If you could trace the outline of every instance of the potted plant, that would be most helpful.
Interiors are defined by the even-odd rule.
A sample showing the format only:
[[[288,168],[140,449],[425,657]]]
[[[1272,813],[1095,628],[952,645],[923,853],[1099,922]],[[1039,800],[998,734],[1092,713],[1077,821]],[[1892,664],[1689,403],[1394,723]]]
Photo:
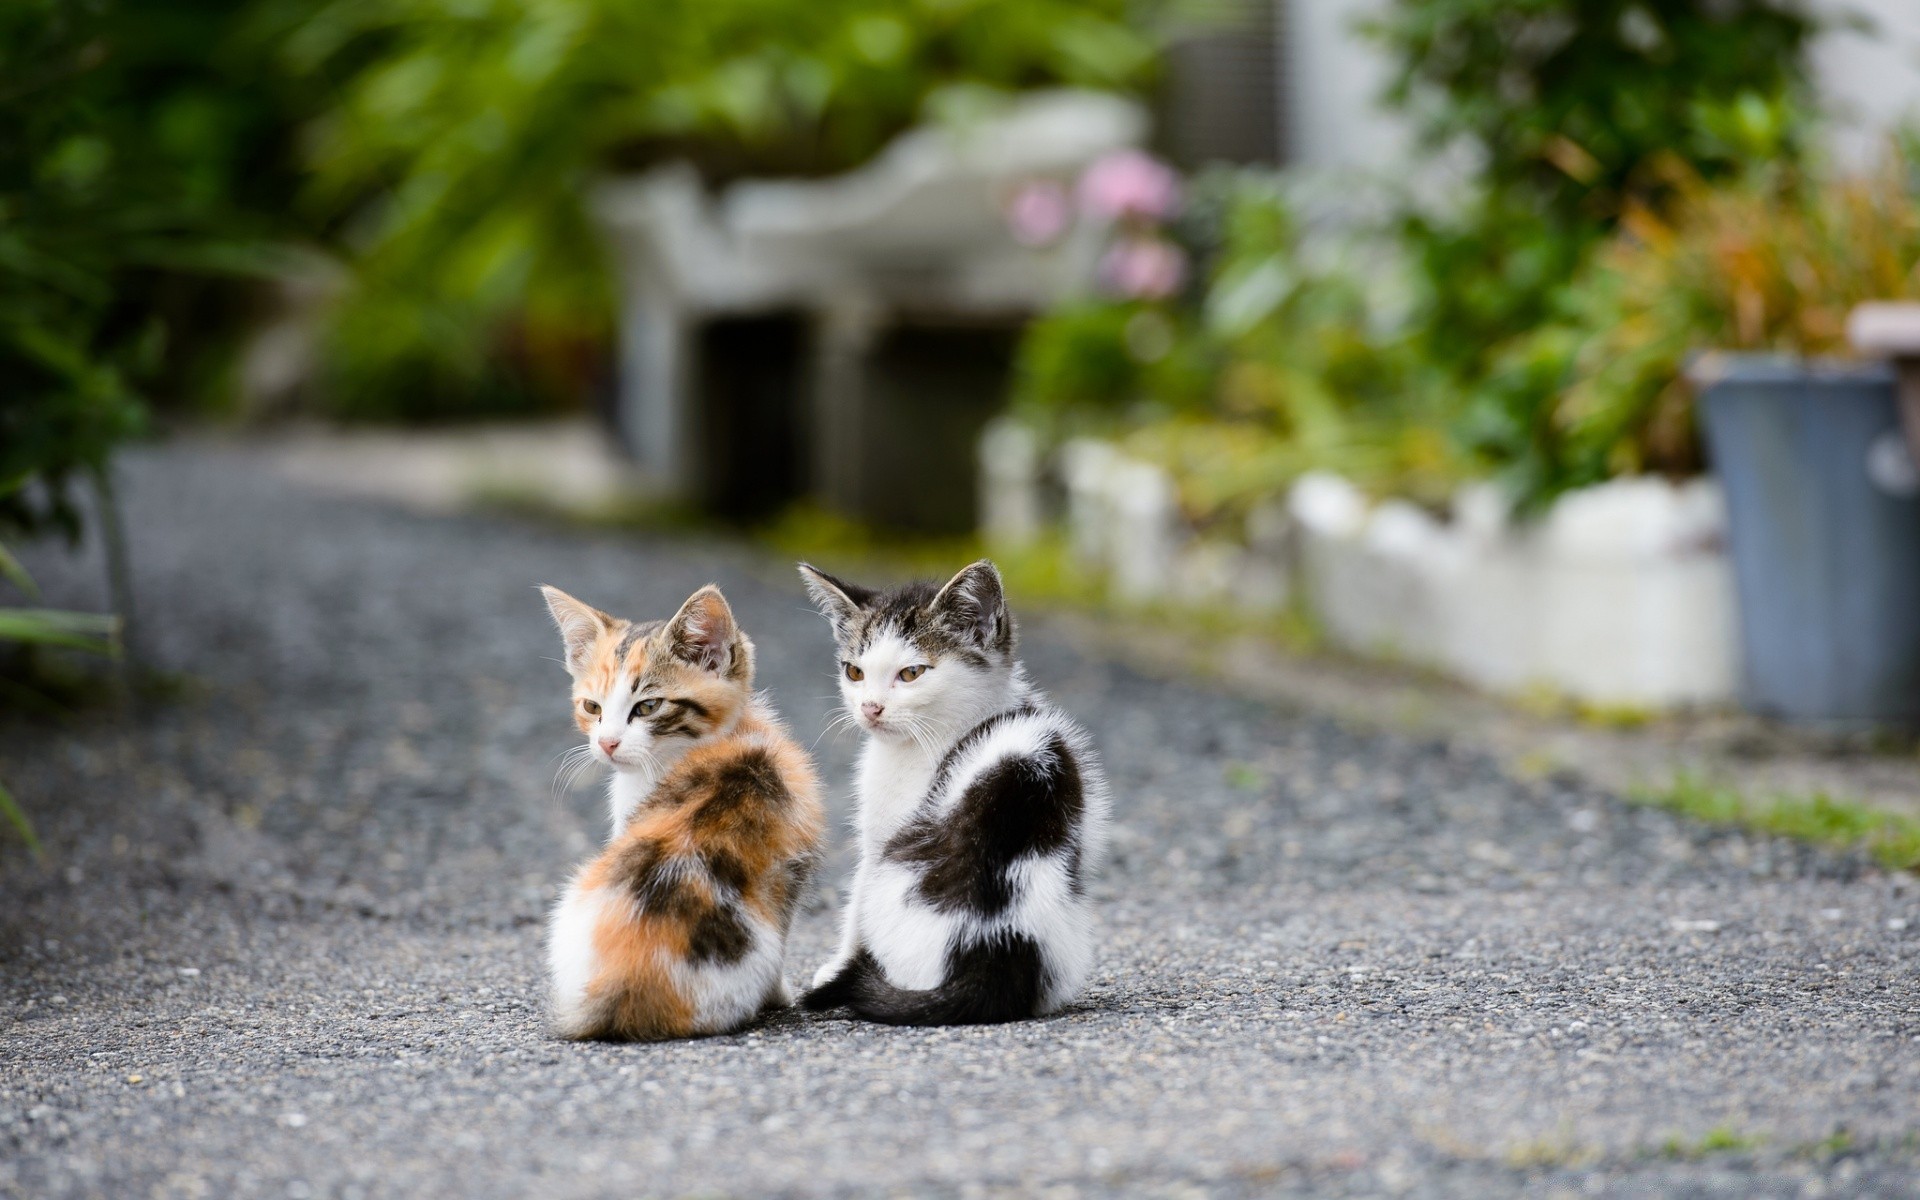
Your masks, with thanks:
[[[1920,724],[1920,475],[1901,431],[1895,373],[1886,363],[1848,358],[1847,314],[1862,301],[1920,296],[1920,199],[1907,163],[1896,156],[1878,175],[1826,182],[1776,181],[1692,192],[1669,221],[1640,218],[1605,267],[1615,324],[1588,349],[1606,361],[1572,397],[1593,412],[1624,379],[1654,375],[1689,346],[1715,344],[1667,388],[1645,391],[1650,405],[1684,413],[1684,388],[1691,386],[1708,457],[1723,486],[1739,604],[1746,704],[1761,714],[1832,725]]]

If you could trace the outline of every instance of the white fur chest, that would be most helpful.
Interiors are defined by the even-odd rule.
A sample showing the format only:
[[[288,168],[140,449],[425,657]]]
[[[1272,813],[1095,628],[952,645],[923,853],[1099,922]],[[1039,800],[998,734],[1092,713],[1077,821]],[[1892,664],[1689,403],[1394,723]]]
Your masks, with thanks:
[[[874,856],[917,812],[932,782],[938,761],[917,744],[870,739],[862,753],[857,776],[857,792],[863,853]]]
[[[618,836],[635,810],[652,794],[664,773],[664,767],[656,762],[645,765],[616,771],[611,776],[608,787],[609,817],[610,822],[609,839]]]

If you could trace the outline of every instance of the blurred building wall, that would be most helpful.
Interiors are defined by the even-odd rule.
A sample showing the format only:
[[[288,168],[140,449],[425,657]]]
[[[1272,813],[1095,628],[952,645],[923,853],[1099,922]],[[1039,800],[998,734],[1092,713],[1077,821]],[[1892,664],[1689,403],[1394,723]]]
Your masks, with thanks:
[[[1155,107],[1156,147],[1184,168],[1195,169],[1210,163],[1276,164],[1288,160],[1286,107],[1290,70],[1284,55],[1286,40],[1282,19],[1286,0],[1190,0],[1176,8],[1181,21],[1169,32],[1163,85]]]
[[[1379,98],[1391,80],[1391,63],[1355,30],[1355,25],[1380,11],[1386,0],[1285,0],[1286,10],[1279,26],[1284,30],[1283,75],[1290,93],[1281,106],[1287,124],[1286,137],[1292,163],[1314,167],[1347,168],[1384,173],[1408,163],[1413,139],[1406,122],[1382,106]]]
[[[1872,32],[1837,31],[1824,36],[1814,50],[1814,69],[1835,120],[1832,148],[1840,162],[1855,167],[1871,164],[1884,146],[1886,133],[1904,121],[1920,122],[1920,0],[1821,0],[1815,10],[1829,14],[1851,12],[1867,17],[1876,28]]]

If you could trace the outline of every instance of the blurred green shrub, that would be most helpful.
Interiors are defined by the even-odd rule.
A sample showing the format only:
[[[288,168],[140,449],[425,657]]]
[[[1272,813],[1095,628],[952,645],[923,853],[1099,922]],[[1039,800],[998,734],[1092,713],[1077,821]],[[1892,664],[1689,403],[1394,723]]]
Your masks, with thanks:
[[[1707,185],[1738,180],[1766,165],[1802,162],[1811,137],[1805,53],[1818,23],[1796,0],[1396,0],[1371,31],[1401,64],[1390,98],[1415,119],[1428,149],[1478,161],[1466,203],[1448,207],[1414,206],[1401,229],[1416,266],[1416,295],[1408,335],[1453,391],[1451,433],[1461,448],[1498,476],[1523,509],[1538,509],[1564,490],[1600,481],[1619,469],[1683,468],[1692,461],[1691,432],[1672,419],[1633,427],[1648,437],[1613,448],[1571,443],[1557,409],[1583,339],[1576,329],[1599,318],[1588,270],[1596,251],[1630,213],[1663,215]]]
[[[1152,64],[1151,46],[1127,21],[1126,0],[423,0],[325,0],[284,40],[283,60],[294,75],[337,80],[338,98],[310,130],[313,210],[338,223],[358,269],[355,290],[332,333],[335,392],[349,408],[384,410],[470,393],[497,373],[503,332],[535,369],[564,371],[582,342],[605,334],[612,313],[601,247],[582,205],[589,187],[603,174],[672,158],[690,158],[714,183],[746,175],[816,174],[850,168],[924,114],[962,115],[995,91],[1058,83],[1119,87],[1139,81]]]
[[[1464,206],[1413,212],[1404,227],[1425,284],[1415,328],[1426,354],[1472,383],[1482,379],[1504,341],[1543,322],[1592,249],[1632,206],[1659,211],[1671,197],[1674,161],[1709,180],[1737,175],[1748,163],[1797,157],[1805,142],[1805,48],[1817,26],[1794,0],[1395,0],[1370,30],[1400,66],[1388,98],[1413,120],[1431,152],[1458,154],[1477,163],[1472,197]]]
[[[0,643],[26,648],[49,647],[107,656],[118,654],[119,620],[111,615],[0,605]],[[0,819],[37,853],[38,845],[33,826],[14,797],[0,781]],[[4,544],[0,544],[0,580],[29,598],[37,598],[38,592],[33,580]],[[18,701],[23,693],[37,705],[41,699],[13,681],[0,676],[0,701]]]
[[[1016,372],[1015,410],[1056,437],[1083,431],[1122,437],[1132,453],[1170,468],[1189,516],[1201,523],[1234,518],[1308,469],[1337,469],[1373,489],[1441,500],[1459,475],[1435,400],[1441,394],[1398,323],[1384,319],[1381,298],[1403,272],[1403,263],[1355,263],[1367,239],[1307,231],[1275,174],[1222,169],[1198,180],[1189,212],[1177,227],[1191,254],[1206,264],[1194,296],[1181,303],[1089,298],[1039,319],[1023,342]]]
[[[1439,504],[1463,476],[1495,473],[1524,508],[1537,508],[1565,490],[1630,470],[1684,470],[1697,464],[1689,409],[1673,382],[1682,352],[1726,334],[1724,297],[1747,286],[1697,254],[1663,264],[1686,275],[1662,301],[1653,262],[1607,245],[1675,245],[1643,236],[1671,222],[1699,221],[1717,187],[1744,198],[1749,241],[1809,215],[1776,217],[1769,206],[1803,204],[1812,193],[1779,186],[1805,162],[1810,126],[1804,51],[1817,25],[1791,0],[1394,0],[1369,30],[1400,64],[1389,98],[1414,120],[1431,152],[1473,169],[1465,186],[1437,196],[1410,195],[1390,222],[1347,230],[1366,254],[1326,254],[1322,233],[1306,239],[1274,183],[1256,172],[1210,186],[1219,199],[1189,237],[1204,268],[1202,292],[1159,316],[1175,335],[1163,361],[1200,367],[1171,373],[1131,352],[1138,316],[1119,304],[1081,305],[1037,323],[1023,350],[1019,402],[1028,415],[1060,426],[1067,411],[1130,433],[1134,450],[1174,464],[1191,510],[1233,508],[1315,466],[1341,470],[1369,488]],[[1826,248],[1855,262],[1864,246]]]
[[[106,495],[111,453],[147,426],[149,399],[190,395],[218,365],[221,345],[239,328],[232,296],[274,265],[266,236],[279,222],[249,215],[291,195],[289,164],[276,156],[286,110],[232,30],[232,5],[209,0],[12,0],[0,7],[0,536],[81,535],[85,510],[78,492],[87,485]],[[0,647],[117,654],[118,617],[0,603]],[[47,696],[17,679],[11,653],[0,679],[0,708],[50,706]],[[20,564],[0,545],[0,580],[31,603],[37,593]],[[33,831],[11,794],[0,786],[0,818],[32,844]]]
[[[233,5],[210,0],[16,0],[0,7],[0,378],[0,527],[29,534],[52,526],[77,537],[79,521],[70,486],[87,475],[99,476],[114,445],[142,429],[145,398],[184,395],[217,366],[219,345],[237,329],[232,280],[270,270],[272,259],[263,236],[278,229],[275,220],[250,215],[284,201],[292,192],[290,164],[277,151],[287,127],[276,83],[233,29]]]
[[[1694,177],[1676,180],[1678,199],[1662,212],[1634,208],[1569,295],[1564,318],[1516,344],[1512,357],[1543,364],[1550,397],[1539,437],[1511,460],[1515,467],[1570,487],[1645,470],[1685,474],[1701,467],[1690,387],[1679,377],[1687,355],[1710,348],[1812,355],[1845,355],[1845,319],[1854,306],[1868,300],[1920,299],[1920,175],[1909,152],[1894,152],[1877,172],[1858,177],[1810,178],[1796,170],[1761,171],[1738,183],[1712,186]]]

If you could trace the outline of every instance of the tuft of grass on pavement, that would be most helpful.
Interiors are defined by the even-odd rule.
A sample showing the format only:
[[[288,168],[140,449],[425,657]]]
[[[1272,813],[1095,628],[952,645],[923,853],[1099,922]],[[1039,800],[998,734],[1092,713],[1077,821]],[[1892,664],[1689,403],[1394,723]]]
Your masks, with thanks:
[[[35,857],[40,855],[40,843],[30,819],[4,785],[0,785],[0,820],[20,838]]]
[[[1698,1159],[1711,1154],[1758,1149],[1764,1139],[1757,1135],[1742,1134],[1730,1126],[1722,1125],[1709,1130],[1697,1139],[1684,1139],[1677,1135],[1667,1138],[1660,1152],[1670,1159]]]
[[[1735,788],[1683,773],[1662,789],[1643,789],[1630,793],[1629,799],[1711,824],[1736,827],[1843,849],[1862,846],[1882,865],[1891,869],[1920,870],[1920,820],[1818,793],[1808,796],[1782,794],[1764,798],[1749,797]]]

